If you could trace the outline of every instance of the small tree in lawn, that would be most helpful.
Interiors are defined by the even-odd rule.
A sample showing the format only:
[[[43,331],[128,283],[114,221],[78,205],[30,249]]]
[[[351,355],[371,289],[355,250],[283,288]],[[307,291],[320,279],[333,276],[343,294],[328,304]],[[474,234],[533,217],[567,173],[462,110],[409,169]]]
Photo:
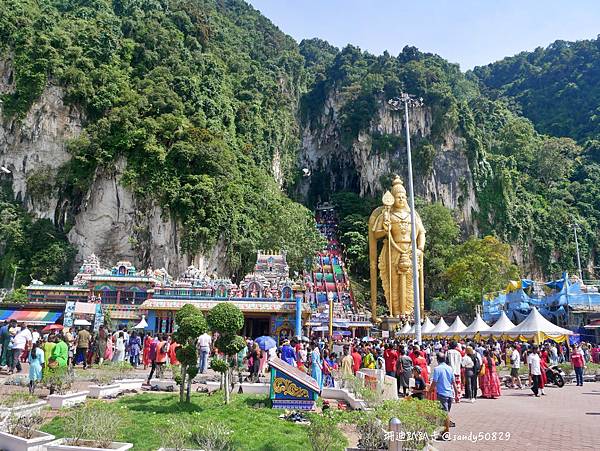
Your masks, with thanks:
[[[190,304],[186,304],[176,313],[175,318],[177,329],[174,335],[175,341],[180,345],[176,350],[176,355],[181,364],[180,389],[180,402],[184,402],[184,389],[187,381],[187,388],[185,396],[185,401],[190,402],[192,380],[197,374],[198,370],[197,366],[198,356],[196,345],[197,338],[207,330],[207,323],[205,317],[199,309]]]
[[[243,349],[246,345],[245,340],[237,334],[242,328],[244,323],[244,318],[243,314],[238,307],[230,303],[221,303],[214,307],[208,312],[207,319],[208,325],[211,330],[219,333],[219,337],[215,343],[215,346],[226,355],[225,362],[221,359],[215,358],[211,361],[211,368],[221,373],[224,379],[225,402],[229,404],[230,382],[232,371],[231,358]]]

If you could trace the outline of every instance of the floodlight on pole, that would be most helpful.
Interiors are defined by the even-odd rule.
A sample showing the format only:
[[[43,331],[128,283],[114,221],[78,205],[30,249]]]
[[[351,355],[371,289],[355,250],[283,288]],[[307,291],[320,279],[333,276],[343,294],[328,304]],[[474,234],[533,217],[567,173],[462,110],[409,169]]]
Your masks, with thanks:
[[[573,220],[571,224],[568,225],[573,228],[574,232],[575,241],[576,247],[576,252],[578,269],[579,277],[580,280],[583,281],[582,270],[581,266],[580,253],[578,242],[578,238],[577,231],[580,227],[580,226],[577,222]]]
[[[419,344],[422,340],[421,332],[420,313],[419,270],[417,257],[416,234],[416,221],[413,178],[411,148],[409,122],[409,108],[419,108],[423,106],[423,98],[418,98],[407,93],[401,93],[399,97],[392,98],[387,102],[392,110],[400,111],[402,104],[404,108],[407,149],[408,184],[409,192],[409,200],[411,224],[411,242],[412,264],[413,292],[414,302],[413,307],[414,311],[415,333],[415,338]]]

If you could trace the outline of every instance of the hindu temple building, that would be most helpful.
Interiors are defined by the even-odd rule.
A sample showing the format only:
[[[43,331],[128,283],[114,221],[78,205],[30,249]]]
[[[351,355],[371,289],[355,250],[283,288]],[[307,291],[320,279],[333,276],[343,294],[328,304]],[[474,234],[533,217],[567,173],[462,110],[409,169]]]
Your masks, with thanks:
[[[259,251],[253,272],[245,276],[239,284],[235,284],[228,278],[211,277],[201,273],[193,266],[189,267],[178,281],[167,280],[155,286],[153,296],[141,304],[140,308],[147,312],[147,319],[150,329],[158,332],[169,333],[173,330],[175,312],[186,304],[193,304],[205,313],[220,302],[229,302],[239,307],[245,318],[242,335],[253,337],[269,335],[279,340],[296,335],[296,331],[302,328],[303,323],[310,316],[310,306],[306,292],[306,287],[303,280],[291,280],[285,252],[267,251]]]
[[[92,316],[97,309],[89,304],[101,304],[105,316],[109,316],[113,326],[126,325],[139,321],[141,317],[140,305],[152,294],[155,285],[164,278],[166,273],[162,270],[153,271],[152,269],[139,272],[130,262],[121,261],[109,269],[102,267],[98,258],[92,253],[83,263],[74,279],[72,284],[58,285],[50,285],[34,280],[26,289],[29,303],[33,305],[44,305],[58,307],[64,311],[68,305],[74,304],[74,312]]]
[[[96,324],[95,318],[102,315],[102,320],[109,316],[112,327],[136,325],[145,314],[148,331],[170,333],[174,330],[175,313],[186,304],[195,305],[205,313],[221,302],[229,302],[239,307],[245,318],[242,334],[251,337],[270,335],[279,341],[288,337],[328,331],[328,308],[332,300],[334,333],[344,335],[365,335],[371,326],[368,315],[358,313],[352,297],[349,280],[336,234],[336,219],[330,208],[323,208],[317,213],[317,225],[329,244],[314,259],[312,270],[295,279],[291,278],[285,251],[258,251],[253,271],[236,284],[229,278],[206,274],[192,265],[177,279],[171,278],[164,269],[155,270],[151,268],[140,271],[130,262],[120,261],[110,268],[104,267],[94,254],[85,259],[72,283],[63,285],[49,285],[35,280],[27,287],[28,305],[12,311],[0,312],[0,316],[7,318],[16,315],[25,318],[36,318],[43,322],[69,322],[71,317],[88,319]]]

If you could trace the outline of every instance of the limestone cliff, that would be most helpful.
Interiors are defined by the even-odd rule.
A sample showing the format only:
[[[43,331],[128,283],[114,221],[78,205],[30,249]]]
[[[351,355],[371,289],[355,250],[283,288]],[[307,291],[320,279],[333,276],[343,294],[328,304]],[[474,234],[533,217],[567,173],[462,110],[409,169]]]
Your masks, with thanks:
[[[304,125],[302,132],[302,146],[298,163],[312,175],[303,179],[299,187],[300,193],[306,198],[316,188],[315,184],[323,182],[319,175],[326,174],[328,186],[317,188],[325,191],[354,190],[363,195],[381,195],[392,173],[398,172],[406,182],[407,176],[405,134],[403,113],[391,110],[382,98],[379,108],[368,129],[360,132],[357,138],[347,145],[342,138],[340,111],[344,105],[343,97],[333,90],[328,96],[318,119]],[[437,201],[459,212],[461,221],[470,232],[476,227],[471,216],[477,205],[471,172],[465,150],[465,140],[456,132],[448,133],[434,145],[435,151],[431,166],[428,171],[419,171],[414,162],[420,157],[418,143],[431,135],[432,117],[431,109],[426,107],[416,109],[411,112],[409,125],[413,147],[413,163],[416,194],[432,201]],[[397,143],[391,151],[379,152],[373,146],[377,136],[394,137]]]
[[[61,87],[50,84],[22,119],[5,117],[0,108],[0,164],[10,170],[9,178],[14,196],[36,217],[50,219],[59,226],[67,228],[69,241],[77,248],[76,267],[80,264],[85,256],[95,252],[107,265],[124,258],[131,261],[138,267],[166,268],[170,273],[177,275],[193,262],[204,272],[226,274],[228,269],[224,267],[224,245],[220,242],[210,253],[190,256],[180,251],[180,225],[151,200],[136,198],[128,188],[121,183],[121,176],[127,163],[120,159],[112,170],[97,170],[88,192],[80,202],[61,197],[56,177],[61,167],[69,161],[71,156],[67,149],[68,140],[80,135],[85,123],[85,114],[76,106],[64,103],[64,93]],[[10,93],[15,89],[11,58],[0,59],[0,93]]]

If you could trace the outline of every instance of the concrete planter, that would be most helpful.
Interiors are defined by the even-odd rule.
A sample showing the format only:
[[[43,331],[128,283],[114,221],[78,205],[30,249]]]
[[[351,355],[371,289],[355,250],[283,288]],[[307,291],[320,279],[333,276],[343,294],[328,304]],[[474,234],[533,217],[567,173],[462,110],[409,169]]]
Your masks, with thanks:
[[[69,439],[61,438],[50,443],[46,445],[46,451],[104,451],[108,450],[119,451],[125,451],[131,449],[133,446],[133,444],[120,442],[112,442],[110,448],[98,448],[91,446],[80,446],[66,445],[62,443]]]
[[[52,409],[59,409],[73,406],[79,404],[84,403],[89,392],[90,391],[80,391],[82,392],[70,393],[62,395],[56,394],[48,396],[48,401]]]
[[[97,399],[109,397],[117,395],[123,391],[123,389],[121,385],[117,383],[114,383],[109,385],[91,385],[88,387],[89,391],[89,397],[92,398]]]
[[[134,390],[138,391],[142,389],[142,385],[144,384],[145,380],[143,379],[125,379],[118,381],[118,382],[123,390]]]
[[[321,394],[321,397],[327,399],[333,399],[345,401],[352,409],[359,410],[364,410],[367,408],[367,404],[362,400],[356,397],[349,392],[345,389],[339,388],[323,387]]]
[[[35,403],[28,404],[11,407],[0,407],[0,417],[7,416],[18,416],[16,417],[36,415],[40,413],[42,409],[48,402],[42,400]]]
[[[16,436],[0,431],[0,445],[2,450],[9,451],[44,451],[45,447],[44,445],[56,439],[55,436],[39,431],[34,431],[34,437],[30,439],[27,439]]]
[[[169,389],[169,387],[172,387],[173,391],[177,391],[178,389],[178,384],[173,380],[160,379],[156,379],[149,382],[151,387],[156,387],[159,389],[157,390],[165,391]]]
[[[217,391],[221,388],[221,386],[220,382],[216,381],[206,381],[205,383],[208,388],[208,391],[211,393]],[[237,393],[239,390],[240,384],[236,382],[234,385],[233,389],[230,391],[233,393]]]
[[[241,383],[243,393],[248,394],[270,394],[270,384],[262,383]],[[237,390],[237,386],[233,389]],[[238,391],[234,391],[235,394]]]

